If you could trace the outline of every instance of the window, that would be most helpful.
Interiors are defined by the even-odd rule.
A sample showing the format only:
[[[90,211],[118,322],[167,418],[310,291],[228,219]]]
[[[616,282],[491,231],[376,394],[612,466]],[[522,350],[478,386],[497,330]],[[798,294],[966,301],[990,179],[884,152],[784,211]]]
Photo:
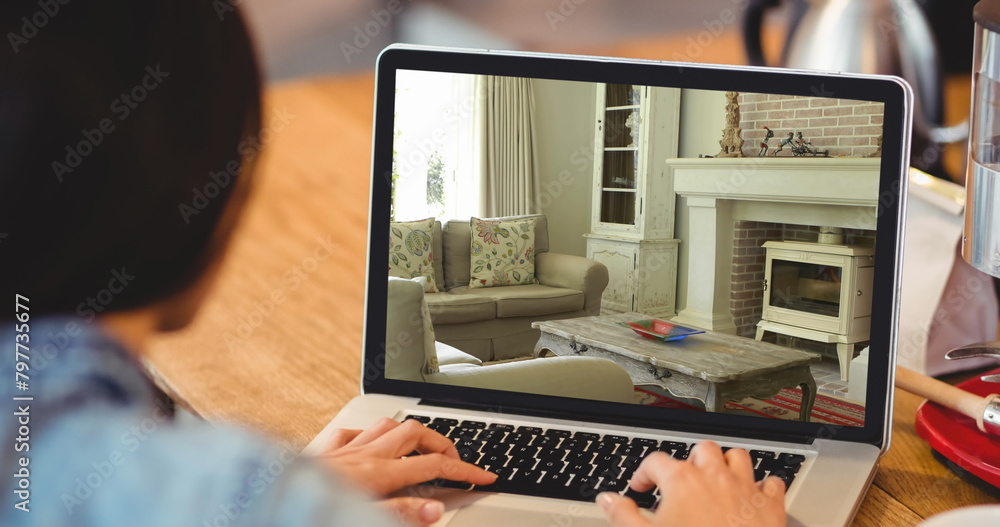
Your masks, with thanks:
[[[394,131],[393,180],[393,220],[398,221],[411,221],[433,216],[440,219],[461,219],[479,214],[480,206],[478,159],[476,143],[479,139],[475,124],[476,76],[450,73],[415,71],[398,71]]]

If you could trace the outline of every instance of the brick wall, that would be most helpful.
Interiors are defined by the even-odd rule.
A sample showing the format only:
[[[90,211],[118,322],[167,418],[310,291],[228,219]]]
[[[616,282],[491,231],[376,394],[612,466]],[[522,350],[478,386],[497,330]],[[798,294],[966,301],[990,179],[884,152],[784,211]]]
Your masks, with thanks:
[[[781,224],[751,221],[735,221],[734,226],[733,267],[731,283],[730,308],[737,330],[737,335],[752,338],[756,335],[756,324],[761,319],[763,298],[763,284],[766,253],[762,245],[767,241],[793,241],[816,242],[820,227],[789,224]],[[875,231],[844,229],[844,244],[874,247]]]
[[[768,141],[770,155],[789,132],[802,132],[804,139],[811,142],[813,147],[821,151],[828,150],[831,156],[845,156],[864,157],[876,151],[878,137],[882,134],[883,104],[875,102],[840,99],[769,94],[744,93],[739,96],[742,134],[744,141],[744,156],[757,156],[759,145],[765,136],[764,125],[774,131],[774,137]],[[786,146],[777,156],[791,156],[791,149]]]

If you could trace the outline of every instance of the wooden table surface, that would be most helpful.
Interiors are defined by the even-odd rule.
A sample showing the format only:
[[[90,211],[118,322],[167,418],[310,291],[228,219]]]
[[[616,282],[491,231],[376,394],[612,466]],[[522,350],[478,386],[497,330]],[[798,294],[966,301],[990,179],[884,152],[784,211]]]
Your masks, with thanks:
[[[266,147],[257,177],[257,188],[213,294],[191,328],[156,340],[148,355],[180,402],[212,422],[239,423],[303,448],[350,398],[359,393],[361,332],[374,78],[368,73],[351,76],[300,81],[271,87],[266,94],[265,124],[274,116],[284,115],[262,139]],[[855,526],[912,525],[930,515],[964,505],[998,502],[998,495],[962,480],[932,456],[929,447],[914,433],[914,417],[919,398],[897,390],[892,445],[860,510]],[[683,39],[630,43],[614,49],[591,50],[602,54],[647,58],[673,58]],[[691,60],[735,63],[741,60],[737,35],[727,32]]]

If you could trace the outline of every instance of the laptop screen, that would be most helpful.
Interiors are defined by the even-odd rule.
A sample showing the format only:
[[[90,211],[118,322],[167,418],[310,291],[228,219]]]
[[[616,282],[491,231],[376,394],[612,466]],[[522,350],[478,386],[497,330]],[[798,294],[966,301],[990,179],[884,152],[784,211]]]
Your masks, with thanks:
[[[888,359],[892,353],[903,128],[903,89],[891,81],[655,65],[588,65],[585,61],[529,62],[506,75],[511,64],[484,55],[477,61],[379,69],[367,342],[377,341],[384,360],[366,386],[439,395],[442,399],[493,404],[548,404],[615,415],[653,416],[674,422],[719,423],[802,430],[864,428],[884,421]]]

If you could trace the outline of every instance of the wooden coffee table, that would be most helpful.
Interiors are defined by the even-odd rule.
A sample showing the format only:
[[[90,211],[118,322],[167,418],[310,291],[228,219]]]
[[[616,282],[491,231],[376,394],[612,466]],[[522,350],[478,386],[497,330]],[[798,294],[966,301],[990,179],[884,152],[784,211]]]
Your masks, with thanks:
[[[709,331],[676,341],[666,342],[642,337],[616,323],[652,318],[641,314],[628,313],[536,322],[531,325],[542,332],[534,351],[536,358],[551,352],[557,355],[584,355],[608,358],[628,371],[635,385],[656,385],[679,397],[694,398],[704,402],[708,412],[724,411],[725,401],[742,399],[749,396],[767,398],[777,394],[782,388],[799,386],[802,390],[800,420],[808,422],[816,394],[816,384],[808,364],[821,360],[818,354],[791,349],[769,343]]]

